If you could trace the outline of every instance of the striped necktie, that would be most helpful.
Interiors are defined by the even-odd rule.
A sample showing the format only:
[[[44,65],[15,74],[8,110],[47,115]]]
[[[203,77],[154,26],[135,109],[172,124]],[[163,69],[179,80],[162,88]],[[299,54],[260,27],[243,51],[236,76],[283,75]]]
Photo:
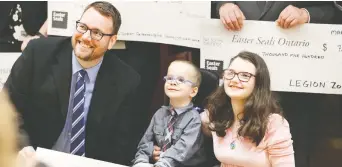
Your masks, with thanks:
[[[71,147],[70,145],[71,154],[73,154],[81,156],[85,156],[85,115],[84,111],[85,93],[85,75],[87,74],[85,70],[80,70],[78,73],[74,96],[73,107],[72,120]]]
[[[171,147],[172,143],[172,135],[174,130],[173,126],[176,120],[177,114],[174,109],[170,109],[171,115],[171,116],[166,129],[166,135],[164,140],[164,144],[162,148],[163,153],[164,152],[169,148]]]

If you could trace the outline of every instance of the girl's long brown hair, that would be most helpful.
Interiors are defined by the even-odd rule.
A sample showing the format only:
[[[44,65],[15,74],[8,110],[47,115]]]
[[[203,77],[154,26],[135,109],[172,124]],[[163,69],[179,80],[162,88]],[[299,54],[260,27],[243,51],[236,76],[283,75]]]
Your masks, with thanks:
[[[266,64],[262,58],[258,55],[254,53],[248,52],[241,52],[236,56],[231,59],[230,64],[238,57],[244,60],[251,62],[256,67],[255,82],[255,86],[253,91],[246,101],[244,108],[243,116],[240,122],[241,126],[238,130],[238,135],[245,137],[250,139],[258,145],[264,137],[267,127],[268,122],[268,118],[271,113],[277,113],[282,115],[282,113],[277,100],[276,99],[270,89],[270,77],[268,69]],[[231,126],[235,120],[230,97],[226,94],[223,86],[219,86],[215,92],[208,97],[207,108],[209,112],[209,119],[212,126],[208,126],[211,131],[215,131],[218,136],[222,137],[226,135],[225,130]]]

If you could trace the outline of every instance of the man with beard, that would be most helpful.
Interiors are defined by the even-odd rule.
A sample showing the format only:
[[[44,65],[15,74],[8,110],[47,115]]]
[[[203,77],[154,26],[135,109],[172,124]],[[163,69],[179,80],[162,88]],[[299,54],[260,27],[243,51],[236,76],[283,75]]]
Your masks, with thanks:
[[[21,116],[23,121],[22,127],[27,133],[30,139],[30,144],[33,148],[41,147],[115,163],[128,165],[133,158],[138,143],[144,130],[140,128],[140,111],[133,108],[135,101],[135,91],[140,81],[140,76],[130,67],[124,63],[114,55],[106,51],[112,48],[117,39],[117,34],[121,24],[121,17],[119,11],[108,2],[95,2],[87,6],[83,14],[76,23],[76,28],[72,38],[58,37],[52,37],[33,40],[29,43],[19,59],[15,62],[5,86],[9,93],[10,97]],[[33,157],[34,151],[25,146],[18,154],[25,157]]]

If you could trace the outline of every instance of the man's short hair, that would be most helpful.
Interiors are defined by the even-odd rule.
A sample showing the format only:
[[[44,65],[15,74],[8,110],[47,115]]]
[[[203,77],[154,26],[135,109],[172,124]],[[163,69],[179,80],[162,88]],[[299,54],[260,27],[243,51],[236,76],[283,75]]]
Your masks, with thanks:
[[[117,35],[118,32],[121,25],[121,17],[120,13],[111,3],[104,1],[97,1],[88,5],[85,9],[83,13],[84,14],[89,8],[93,8],[97,11],[102,15],[106,17],[110,17],[112,18],[113,28],[113,32],[111,32],[115,35]]]

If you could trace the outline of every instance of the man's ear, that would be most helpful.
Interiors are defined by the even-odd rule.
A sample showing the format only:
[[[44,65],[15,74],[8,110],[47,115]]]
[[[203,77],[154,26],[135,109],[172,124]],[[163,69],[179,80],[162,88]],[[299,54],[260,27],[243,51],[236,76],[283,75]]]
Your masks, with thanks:
[[[112,49],[115,44],[117,40],[117,35],[112,35],[114,36],[111,36],[108,47],[108,50]]]

